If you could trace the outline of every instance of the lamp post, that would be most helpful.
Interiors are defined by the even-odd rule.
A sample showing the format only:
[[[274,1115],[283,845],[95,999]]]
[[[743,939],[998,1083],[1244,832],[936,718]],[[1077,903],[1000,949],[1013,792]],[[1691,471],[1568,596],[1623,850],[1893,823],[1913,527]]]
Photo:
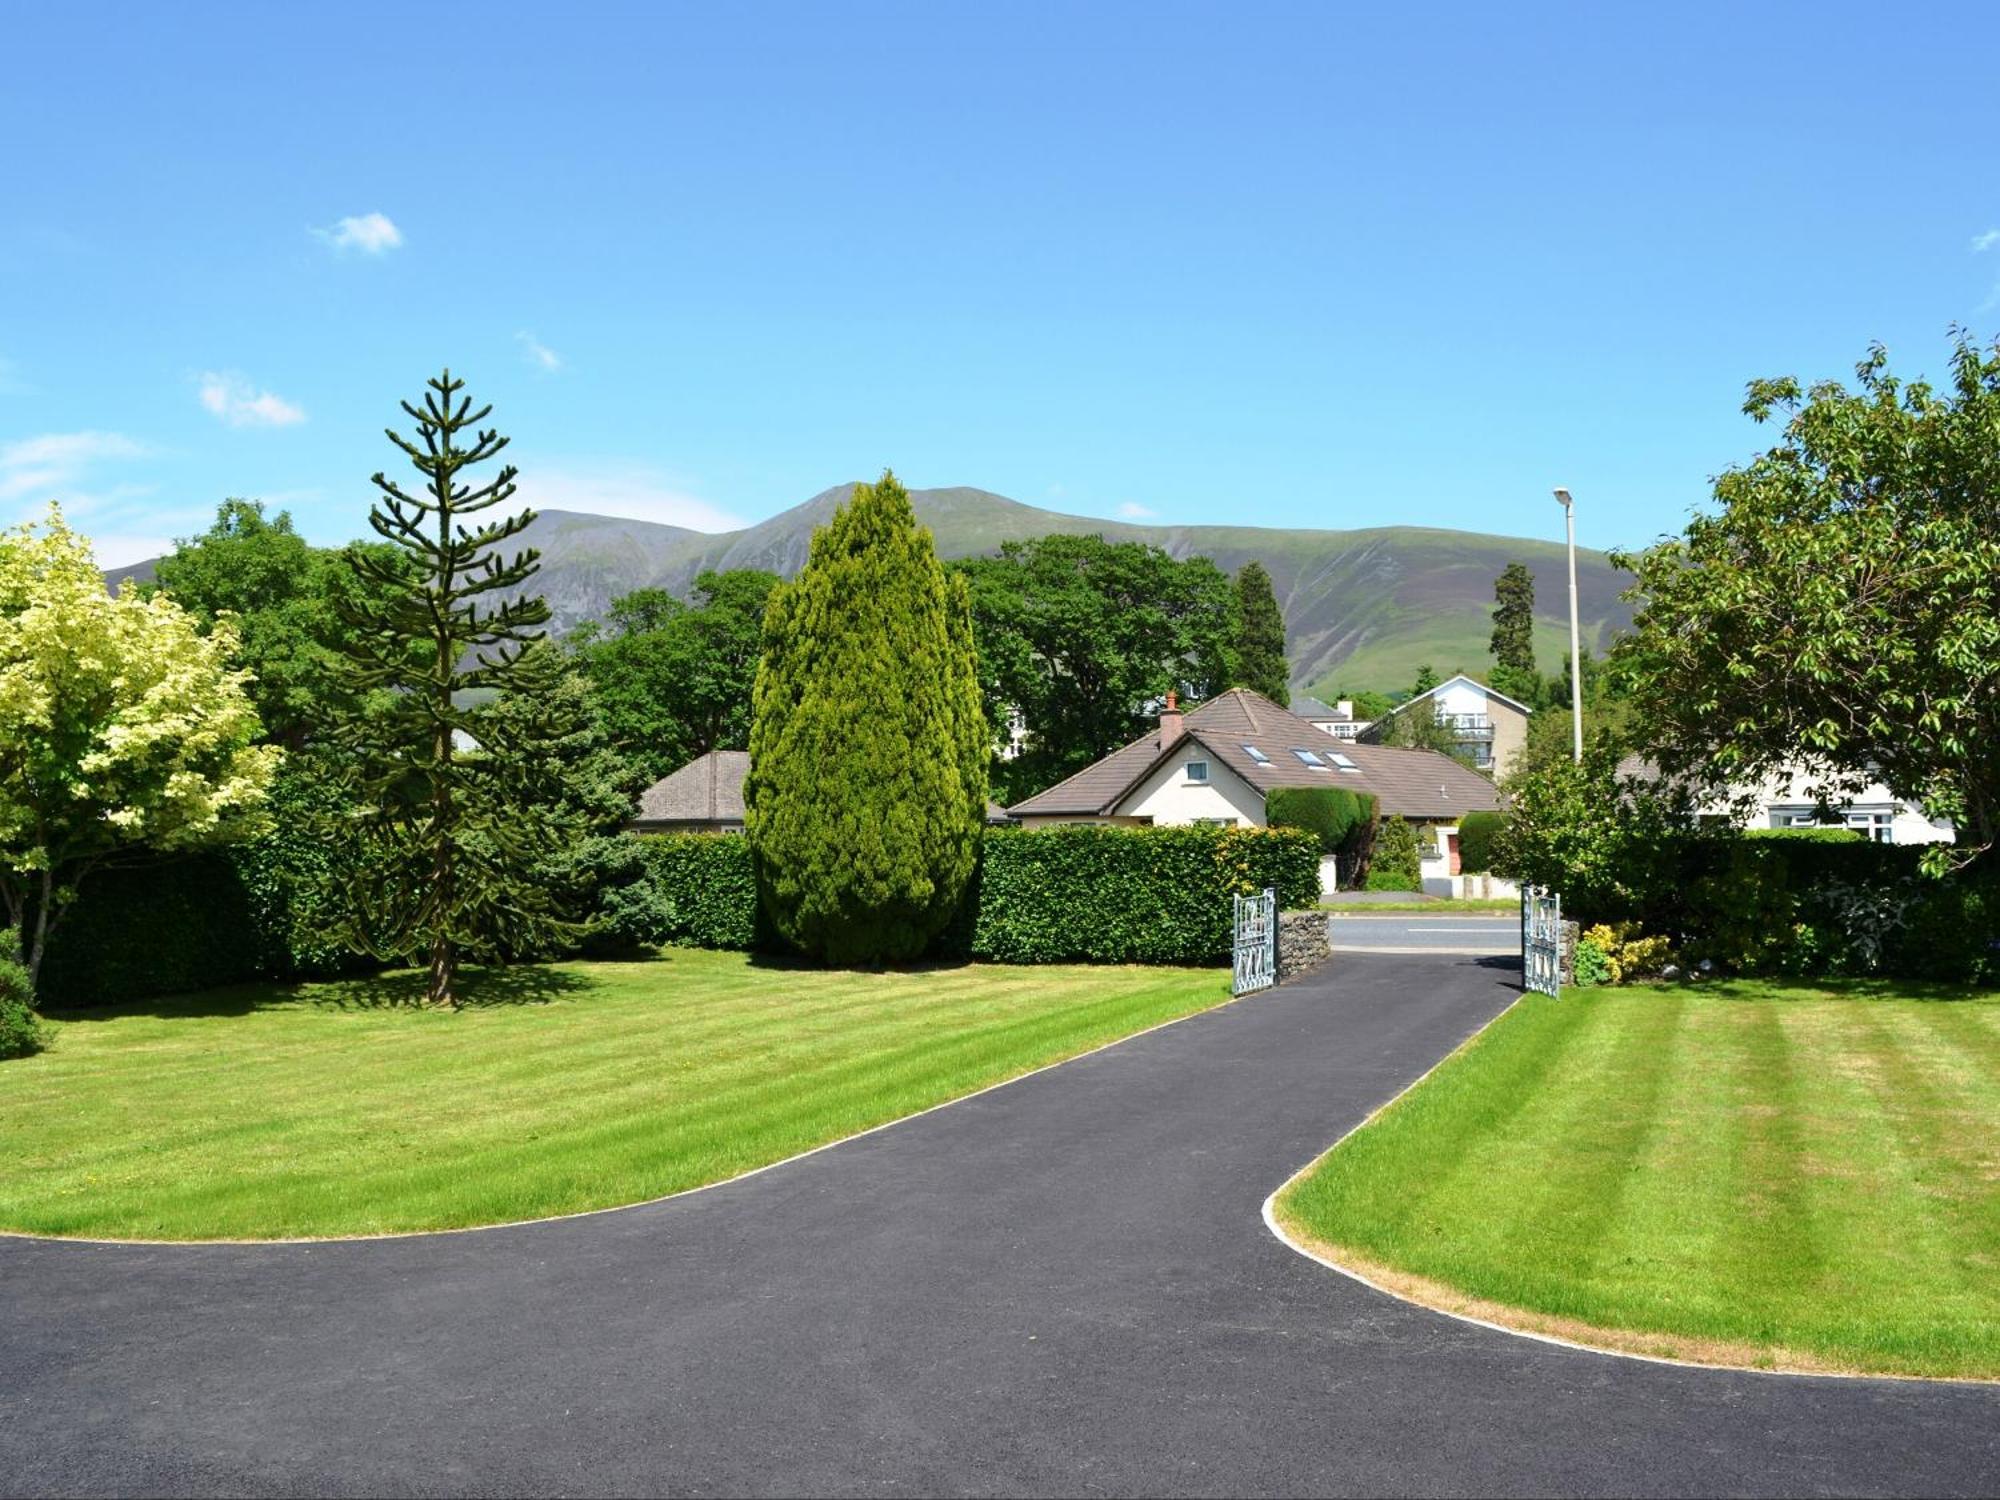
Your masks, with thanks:
[[[1552,492],[1565,511],[1567,538],[1570,633],[1572,682],[1573,754],[1574,762],[1580,764],[1583,756],[1583,739],[1579,617],[1576,572],[1576,555],[1573,498],[1566,488],[1558,487]]]

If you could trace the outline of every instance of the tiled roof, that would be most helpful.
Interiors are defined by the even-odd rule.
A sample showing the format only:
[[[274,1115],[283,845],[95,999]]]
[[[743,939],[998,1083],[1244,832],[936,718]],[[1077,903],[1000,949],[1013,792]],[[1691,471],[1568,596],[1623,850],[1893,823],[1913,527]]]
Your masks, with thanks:
[[[1294,694],[1291,698],[1290,712],[1312,721],[1353,722],[1355,717],[1352,713],[1342,712],[1333,706],[1308,695]]]
[[[1013,806],[1014,816],[1107,816],[1165,757],[1182,752],[1185,741],[1196,742],[1260,792],[1295,786],[1345,786],[1375,795],[1381,814],[1436,819],[1500,806],[1494,784],[1456,760],[1434,751],[1332,741],[1308,721],[1252,691],[1238,688],[1215,697],[1184,715],[1184,739],[1162,752],[1157,731],[1120,749],[1051,788]],[[1348,757],[1358,770],[1316,769],[1292,754],[1295,749],[1311,750],[1331,768],[1336,754]],[[1255,745],[1267,759],[1260,761],[1246,748]]]
[[[723,750],[710,752],[653,784],[641,794],[636,822],[641,827],[656,824],[699,823],[741,824],[745,820],[742,788],[750,761],[746,751]]]
[[[725,750],[710,752],[653,784],[642,793],[634,826],[641,829],[686,824],[741,826],[745,819],[743,785],[750,764],[747,751]],[[989,799],[986,805],[988,823],[1010,821],[1007,811]]]

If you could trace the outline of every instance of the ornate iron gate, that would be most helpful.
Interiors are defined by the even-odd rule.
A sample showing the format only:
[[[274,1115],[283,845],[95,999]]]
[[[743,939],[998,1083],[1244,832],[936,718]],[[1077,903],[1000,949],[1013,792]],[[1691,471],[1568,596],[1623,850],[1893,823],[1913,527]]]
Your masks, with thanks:
[[[1560,896],[1551,889],[1529,885],[1522,888],[1522,954],[1526,989],[1556,997],[1560,995],[1562,926]]]
[[[1269,987],[1276,982],[1277,926],[1274,889],[1266,888],[1259,896],[1233,896],[1233,962],[1232,995],[1240,995]]]

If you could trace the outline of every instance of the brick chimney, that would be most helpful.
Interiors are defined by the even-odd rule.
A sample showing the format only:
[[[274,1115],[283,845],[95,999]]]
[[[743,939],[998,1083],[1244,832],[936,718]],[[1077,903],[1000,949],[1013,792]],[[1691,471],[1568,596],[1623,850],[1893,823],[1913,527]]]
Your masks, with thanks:
[[[1183,736],[1183,716],[1177,705],[1177,695],[1171,689],[1167,695],[1166,704],[1159,717],[1159,745],[1162,750],[1169,748]]]

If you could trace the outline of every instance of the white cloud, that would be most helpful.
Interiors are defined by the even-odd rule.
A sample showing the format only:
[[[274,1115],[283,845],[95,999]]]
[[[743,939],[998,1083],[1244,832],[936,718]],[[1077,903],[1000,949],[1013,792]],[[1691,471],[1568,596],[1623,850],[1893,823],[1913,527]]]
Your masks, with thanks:
[[[148,455],[149,449],[129,437],[113,432],[86,431],[42,435],[0,444],[0,504],[9,523],[39,519],[51,502],[60,504],[71,523],[93,538],[102,565],[115,566],[163,551],[159,530],[183,517],[160,511],[146,501],[155,487],[131,482],[106,482],[104,467]]]
[[[1981,253],[2000,245],[2000,228],[1995,228],[1984,232],[1976,236],[1971,243],[1972,253]]]
[[[644,465],[537,466],[521,475],[520,498],[538,509],[576,511],[655,522],[711,533],[738,530],[750,523],[695,494],[690,487]]]
[[[1120,504],[1117,509],[1118,517],[1129,520],[1141,520],[1155,517],[1157,512],[1137,502],[1128,501]]]
[[[306,416],[302,408],[270,392],[257,390],[241,376],[231,373],[208,372],[199,376],[199,398],[204,408],[232,426],[290,426],[304,421]]]
[[[365,215],[344,217],[330,228],[315,228],[312,232],[338,250],[354,249],[368,255],[381,255],[402,245],[403,237],[396,225],[386,216],[377,211]]]
[[[564,360],[558,354],[541,343],[532,332],[520,331],[515,336],[523,351],[524,357],[531,363],[546,372],[553,373],[563,368]]]

